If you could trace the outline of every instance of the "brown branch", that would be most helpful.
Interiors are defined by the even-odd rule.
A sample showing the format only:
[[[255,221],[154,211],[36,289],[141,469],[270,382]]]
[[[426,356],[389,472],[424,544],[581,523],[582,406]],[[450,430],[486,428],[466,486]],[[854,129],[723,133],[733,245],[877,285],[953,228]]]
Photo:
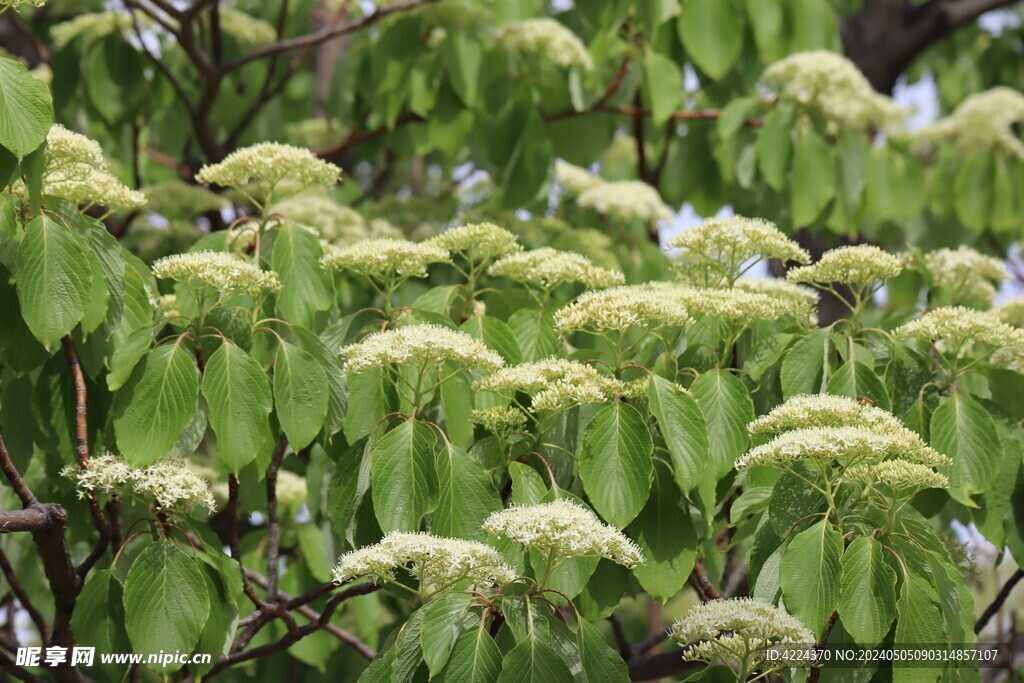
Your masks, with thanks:
[[[42,642],[46,642],[49,638],[49,629],[44,619],[35,606],[18,579],[5,553],[0,549],[0,567],[12,591],[28,614],[38,630]]]
[[[22,503],[24,507],[28,508],[38,505],[38,501],[26,484],[12,461],[1,434],[0,436],[0,469]]]
[[[1009,578],[1000,589],[993,601],[984,611],[978,619],[973,630],[977,635],[999,611],[1009,597],[1013,589],[1024,577],[1024,569],[1018,568]]]
[[[45,504],[37,504],[21,510],[0,511],[0,533],[35,532],[46,529],[51,524],[51,516]]]
[[[627,662],[632,658],[633,650],[632,645],[626,635],[620,619],[614,613],[607,618],[612,628],[612,632],[618,647],[620,656]]]
[[[669,651],[650,655],[646,657],[635,659],[629,663],[629,673],[631,681],[640,681],[657,680],[665,678],[678,676],[685,673],[693,672],[706,666],[703,662],[686,661],[682,658],[684,650],[680,648],[674,648]]]
[[[288,444],[287,437],[283,433],[278,441],[265,475],[268,521],[268,540],[266,556],[267,566],[267,577],[266,598],[267,602],[276,602],[278,589],[280,537],[280,521],[277,507],[276,486],[278,473],[282,464]]]
[[[221,74],[227,74],[251,62],[281,53],[318,45],[339,36],[357,31],[373,24],[387,16],[406,11],[438,1],[436,0],[407,0],[403,2],[397,3],[384,7],[379,7],[372,13],[358,20],[340,25],[330,26],[310,34],[269,44],[222,65]]]
[[[650,183],[649,171],[647,161],[644,125],[643,117],[638,115],[632,116],[633,134],[637,156],[637,170],[639,179],[646,183]],[[634,96],[634,108],[638,111],[642,111],[642,99],[639,89]]]
[[[16,663],[6,654],[0,651],[0,668],[4,669],[10,675],[16,679],[30,683],[41,683],[45,680],[16,665]]]
[[[335,158],[349,149],[369,140],[379,137],[400,127],[410,123],[422,121],[422,117],[413,113],[408,113],[399,117],[392,126],[383,126],[367,131],[354,131],[347,136],[345,140],[333,146],[313,152],[318,156],[327,159]]]
[[[238,530],[238,507],[240,488],[239,480],[235,474],[231,472],[228,479],[229,497],[225,511],[228,521],[228,543],[232,556],[237,563],[242,577],[244,593],[258,609],[263,607],[263,602],[252,587],[242,562]]]
[[[39,61],[48,64],[51,60],[51,53],[47,46],[41,42],[37,36],[23,23],[16,12],[9,12],[5,14],[13,29],[29,43],[36,54]]]

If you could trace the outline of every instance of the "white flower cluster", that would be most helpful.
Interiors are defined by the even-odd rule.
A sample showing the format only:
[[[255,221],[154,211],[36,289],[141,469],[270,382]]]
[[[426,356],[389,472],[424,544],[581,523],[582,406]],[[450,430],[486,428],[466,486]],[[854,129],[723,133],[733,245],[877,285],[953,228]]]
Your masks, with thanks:
[[[528,416],[519,409],[511,406],[498,406],[481,409],[471,410],[470,419],[474,424],[478,424],[491,433],[504,438],[523,426],[528,421]]]
[[[59,124],[53,124],[47,136],[47,145],[43,173],[43,193],[65,198],[75,204],[104,205],[113,209],[139,207],[146,203],[145,194],[129,188],[112,175],[98,143],[83,135],[70,131]]]
[[[968,97],[948,116],[917,131],[914,136],[927,140],[953,142],[964,148],[988,148],[1006,151],[1020,158],[1024,158],[1024,144],[1014,130],[1015,125],[1024,122],[1024,94],[1010,88],[1000,86]]]
[[[811,648],[816,641],[815,635],[793,616],[763,600],[748,598],[723,599],[696,604],[671,627],[670,636],[685,648],[683,658],[692,661],[720,662],[746,667],[745,674],[772,667],[771,661],[767,661],[767,650],[775,645],[790,648]]]
[[[166,510],[172,509],[182,512],[188,512],[198,504],[214,512],[216,505],[207,481],[197,474],[185,459],[171,457],[165,458],[145,467],[134,467],[119,456],[107,453],[90,459],[85,470],[69,465],[62,470],[61,475],[74,480],[80,497],[84,497],[90,489],[110,495],[138,494],[153,499],[158,508]]]
[[[174,294],[165,294],[151,299],[151,303],[158,317],[162,320],[170,320],[181,316],[180,310],[178,306],[177,296]]]
[[[1018,328],[1024,327],[1024,296],[1019,296],[1008,299],[991,311],[999,320],[1012,326]]]
[[[517,506],[492,513],[483,523],[483,529],[495,535],[505,537],[554,558],[554,564],[561,560],[579,557],[602,557],[630,568],[637,566],[645,561],[640,549],[617,528],[602,523],[594,513],[574,502],[563,499],[548,503],[526,506]]]
[[[582,192],[576,199],[578,206],[592,209],[601,214],[625,221],[638,220],[652,224],[662,221],[669,222],[673,219],[673,213],[664,203],[656,190],[645,182],[624,180],[625,181],[606,181]]]
[[[949,481],[946,476],[938,473],[926,465],[901,459],[895,459],[869,465],[858,465],[851,467],[843,473],[844,478],[850,481],[874,484],[882,484],[896,491],[912,489],[938,488],[943,489],[949,487]]]
[[[735,327],[743,327],[748,326],[759,320],[772,320],[788,314],[798,319],[805,319],[808,315],[806,304],[802,300],[775,296],[751,291],[747,288],[736,287],[727,289],[705,288],[693,288],[668,283],[662,291],[673,292],[685,303],[692,315],[706,315],[720,319]]]
[[[588,190],[606,183],[603,179],[587,170],[559,159],[555,163],[555,177],[556,183],[570,195],[577,196]]]
[[[451,258],[446,250],[423,243],[397,239],[377,239],[363,241],[344,247],[330,247],[321,261],[324,267],[339,270],[346,270],[381,282],[412,277],[427,277],[427,265],[435,263],[451,263]]]
[[[288,507],[296,507],[307,501],[308,493],[308,487],[306,478],[286,470],[278,470],[276,484],[276,496],[279,504]]]
[[[277,34],[275,27],[267,21],[256,18],[249,14],[228,6],[222,6],[218,8],[220,16],[220,24],[223,32],[241,44],[250,47],[255,47],[271,43],[276,40]]]
[[[42,7],[47,0],[0,0],[0,8],[10,8],[16,10],[21,7],[28,5],[35,7]]]
[[[805,264],[810,263],[810,254],[783,234],[773,223],[762,219],[735,216],[723,218],[712,218],[669,239],[665,245],[666,249],[682,249],[676,265],[684,281],[703,286],[716,286],[731,285],[743,271],[762,259],[773,258]]]
[[[935,286],[943,288],[952,298],[954,303],[964,298],[977,299],[989,306],[997,294],[994,284],[1010,278],[1003,263],[998,259],[984,255],[964,244],[956,249],[941,249],[924,254],[923,259],[925,265],[932,276]]]
[[[344,129],[340,121],[333,118],[312,118],[290,123],[285,125],[286,137],[293,143],[310,148],[324,148],[339,142],[343,138]]]
[[[1020,331],[1003,322],[991,312],[984,312],[959,306],[933,308],[916,319],[905,324],[894,331],[894,336],[924,339],[931,342],[941,342],[941,348],[944,353],[952,353],[957,357],[962,356],[972,350],[974,344],[979,343],[1004,351],[1011,347],[1022,345]]]
[[[498,37],[501,44],[506,48],[524,53],[537,54],[564,68],[579,66],[587,70],[593,69],[593,62],[585,46],[573,32],[552,18],[540,18],[511,23],[501,28]]]
[[[350,245],[363,241],[390,238],[398,239],[402,237],[402,232],[383,219],[367,220],[355,210],[334,201],[321,192],[311,191],[294,195],[274,204],[271,208],[272,213],[281,215],[294,222],[314,230],[327,244]]]
[[[806,394],[795,396],[749,424],[748,431],[751,436],[764,433],[778,433],[788,430],[815,427],[849,427],[884,432],[900,431],[904,428],[902,422],[889,412],[875,406],[863,403],[844,396],[825,394]]]
[[[463,254],[468,259],[475,262],[487,261],[521,251],[522,247],[518,242],[516,235],[492,223],[485,222],[449,228],[437,236],[425,241],[424,245],[438,248],[454,254]]]
[[[736,469],[742,470],[757,466],[783,466],[801,460],[817,460],[826,464],[834,464],[844,467],[896,457],[931,467],[951,465],[949,458],[940,454],[926,444],[916,433],[904,428],[896,430],[882,431],[847,426],[835,427],[820,427],[816,426],[789,430],[782,433],[767,443],[752,449],[735,462]]]
[[[817,112],[842,127],[859,130],[893,127],[903,120],[909,113],[897,105],[889,98],[878,93],[851,61],[837,53],[826,51],[809,51],[793,54],[769,66],[761,78],[772,92]]]
[[[154,277],[172,279],[186,284],[197,282],[223,292],[244,292],[254,296],[276,292],[282,287],[276,272],[262,270],[255,265],[227,252],[198,251],[164,257],[155,262],[152,267]]]
[[[551,290],[562,284],[577,283],[588,289],[596,289],[624,284],[624,275],[620,272],[595,266],[590,260],[579,254],[546,247],[508,255],[493,264],[487,272],[492,276],[504,276],[511,280],[546,290]]]
[[[503,369],[475,381],[472,386],[474,391],[490,391],[506,395],[522,392],[532,395],[531,409],[535,411],[560,408],[566,404],[575,405],[605,402],[623,394],[624,384],[617,379],[600,374],[593,366],[566,359],[550,358],[539,361],[525,363]]]
[[[819,283],[841,283],[857,287],[868,287],[878,281],[888,279],[899,275],[903,267],[900,259],[873,245],[856,245],[836,248],[825,252],[819,261],[813,264],[792,269],[787,272],[788,282]]]
[[[585,292],[577,300],[556,312],[554,318],[556,329],[563,333],[585,330],[597,334],[624,330],[634,326],[653,328],[665,326],[678,327],[686,325],[690,320],[686,306],[677,299],[667,298],[657,291],[643,285],[635,286],[623,286]]]
[[[810,327],[817,326],[817,316],[815,312],[819,302],[819,295],[817,291],[808,287],[791,283],[783,279],[769,277],[767,278],[739,278],[735,283],[735,289],[771,297],[778,300],[786,302],[790,313],[800,322]]]
[[[307,149],[279,143],[268,142],[257,144],[234,151],[218,163],[203,166],[196,175],[197,182],[233,188],[246,194],[255,187],[257,201],[267,201],[276,193],[280,195],[289,195],[315,188],[335,185],[340,179],[341,169],[333,164],[318,158]]]
[[[439,537],[424,533],[390,532],[378,543],[349,552],[341,556],[333,570],[334,583],[342,584],[360,576],[370,576],[379,581],[393,581],[396,569],[405,568],[420,579],[420,591],[437,590],[463,580],[480,585],[504,584],[513,581],[517,575],[498,551],[482,543],[460,539]]]
[[[420,324],[401,327],[370,334],[361,341],[343,348],[340,353],[346,360],[344,367],[346,373],[358,373],[395,364],[405,365],[414,363],[436,366],[448,361],[466,367],[476,367],[494,370],[504,366],[502,357],[471,335],[434,324]]]
[[[228,203],[226,199],[204,188],[173,180],[163,182],[143,188],[142,192],[147,200],[147,209],[163,216],[179,216],[184,215],[190,217],[224,208]]]

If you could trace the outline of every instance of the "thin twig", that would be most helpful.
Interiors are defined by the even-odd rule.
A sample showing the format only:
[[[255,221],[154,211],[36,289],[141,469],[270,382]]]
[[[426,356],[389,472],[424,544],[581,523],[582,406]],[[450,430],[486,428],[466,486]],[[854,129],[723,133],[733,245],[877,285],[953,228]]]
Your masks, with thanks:
[[[1000,589],[992,603],[987,607],[978,619],[975,625],[974,631],[977,635],[999,611],[1005,603],[1013,589],[1024,577],[1024,569],[1018,568],[1009,578]]]
[[[276,492],[277,476],[283,461],[288,444],[287,437],[283,433],[278,441],[265,475],[268,521],[268,540],[266,556],[267,564],[267,576],[266,601],[271,602],[277,602],[277,597],[279,570],[280,530],[280,521],[278,513]]]
[[[41,642],[46,642],[49,638],[49,629],[44,619],[31,600],[18,579],[5,553],[0,549],[0,567],[12,591],[28,614],[38,630]]]

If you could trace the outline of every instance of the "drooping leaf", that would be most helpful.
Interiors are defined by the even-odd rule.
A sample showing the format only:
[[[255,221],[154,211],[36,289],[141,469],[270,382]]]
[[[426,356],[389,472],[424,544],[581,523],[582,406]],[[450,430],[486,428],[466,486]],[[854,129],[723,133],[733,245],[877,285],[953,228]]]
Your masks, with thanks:
[[[838,611],[844,626],[858,644],[865,646],[875,646],[884,639],[889,630],[896,613],[896,599],[895,595],[896,573],[884,560],[882,544],[873,538],[864,537],[854,540],[846,550],[841,560],[842,574]]]
[[[1000,461],[1001,451],[996,425],[993,419],[978,401],[965,394],[959,392],[944,400],[933,413],[930,424],[931,446],[952,459],[954,463],[946,470],[950,480],[949,493],[955,500],[969,507],[976,507],[970,496],[987,491]]]
[[[664,602],[679,593],[687,581],[696,559],[698,544],[697,534],[686,513],[678,505],[682,497],[674,483],[666,474],[659,473],[659,477],[643,510],[625,531],[626,535],[635,541],[645,557],[645,562],[632,570],[643,589],[655,599]]]
[[[683,88],[683,80],[681,71],[674,61],[668,57],[652,50],[645,55],[644,62],[644,70],[645,82],[649,95],[652,114],[652,121],[656,127],[663,125],[680,105]]]
[[[823,327],[813,331],[795,344],[784,356],[781,366],[780,376],[784,398],[788,399],[798,394],[819,393],[823,387],[823,377],[827,382],[827,355],[831,343],[829,331]]]
[[[273,243],[272,269],[280,275],[282,287],[276,298],[278,309],[286,320],[306,327],[311,327],[314,314],[331,306],[331,280],[318,262],[323,252],[316,235],[286,220],[280,225]]]
[[[32,76],[24,65],[12,59],[0,56],[0,145],[12,153],[19,161],[43,143],[53,121],[53,106],[50,91],[46,83]]]
[[[436,676],[444,669],[459,638],[475,624],[480,622],[479,616],[473,613],[469,607],[474,597],[463,592],[451,592],[438,597],[421,608],[423,612],[419,637],[424,658],[431,676]]]
[[[640,413],[630,405],[617,402],[602,409],[588,424],[583,434],[578,463],[584,488],[599,514],[611,523],[621,528],[629,524],[641,510],[648,496],[653,471],[651,457],[653,445],[649,431]]]
[[[888,392],[883,383],[871,367],[858,361],[844,363],[829,379],[826,389],[827,393],[857,398],[859,396],[867,397],[880,407],[887,410],[891,409],[891,404]]]
[[[747,450],[749,439],[746,426],[754,417],[754,411],[748,390],[736,376],[716,368],[698,377],[691,386],[691,391],[700,406],[706,420],[710,451],[709,466],[713,471],[716,478],[731,470],[735,461]]]
[[[700,483],[709,453],[708,433],[703,413],[695,398],[676,384],[656,375],[652,375],[648,392],[648,405],[655,418],[672,460],[675,479],[679,487],[684,493],[688,493]]]
[[[781,586],[788,611],[799,619],[819,637],[824,633],[829,618],[836,609],[840,594],[841,557],[843,550],[842,536],[825,519],[795,535],[784,552],[780,568]]]
[[[463,634],[457,641],[440,680],[450,683],[490,683],[499,677],[502,664],[502,653],[485,628],[479,628],[471,632]]]
[[[794,151],[791,184],[791,204],[794,226],[806,226],[812,223],[818,218],[835,195],[837,170],[835,155],[831,146],[817,133],[812,130],[804,130],[798,135]]]
[[[485,467],[475,458],[457,446],[450,444],[441,449],[437,457],[438,492],[436,507],[431,522],[431,531],[439,535],[485,541],[486,534],[480,527],[486,516],[502,507],[501,499]]]
[[[744,8],[741,3],[730,0],[685,0],[678,21],[679,34],[688,55],[698,67],[714,79],[721,79],[732,67],[742,52],[745,18]]]
[[[423,516],[433,508],[437,494],[437,478],[434,461],[435,435],[431,427],[417,420],[407,420],[377,440],[371,454],[372,495],[373,507],[382,530],[417,531]]]
[[[281,341],[274,368],[273,391],[276,410],[281,426],[294,450],[298,451],[310,444],[322,427],[328,411],[329,389],[326,373],[316,358],[304,350],[285,341]]]
[[[762,126],[757,135],[756,146],[758,166],[765,181],[772,189],[781,192],[786,188],[793,146],[792,139],[792,130],[795,110],[790,106],[784,105],[770,112],[765,118]]]
[[[521,641],[510,651],[504,657],[500,674],[497,679],[497,683],[572,683],[573,677],[567,665],[550,646],[533,637]]]
[[[217,452],[219,460],[230,470],[236,473],[251,461],[269,462],[274,443],[268,418],[273,406],[273,397],[267,377],[261,365],[253,357],[231,342],[225,340],[207,361],[202,387],[209,409],[209,422],[217,437]]]

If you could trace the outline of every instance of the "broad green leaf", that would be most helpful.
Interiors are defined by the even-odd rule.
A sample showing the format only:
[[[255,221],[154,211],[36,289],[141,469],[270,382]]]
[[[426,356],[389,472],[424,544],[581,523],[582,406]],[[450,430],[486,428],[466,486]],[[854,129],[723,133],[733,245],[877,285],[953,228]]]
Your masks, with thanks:
[[[691,386],[691,391],[703,412],[706,421],[710,450],[709,464],[717,479],[732,469],[735,462],[747,449],[749,441],[746,425],[754,419],[754,411],[749,392],[743,384],[734,374],[715,369],[699,376]]]
[[[870,367],[858,361],[848,362],[841,366],[829,380],[826,389],[827,393],[855,398],[862,396],[869,398],[880,407],[886,410],[892,408],[888,392],[881,380]]]
[[[517,338],[508,324],[499,319],[484,315],[473,315],[460,326],[460,330],[484,342],[485,345],[497,352],[502,356],[508,365],[516,365],[522,362],[522,356]]]
[[[370,454],[373,442],[372,437],[369,442],[360,441],[343,451],[337,461],[328,486],[326,513],[339,537],[344,537],[350,546],[355,547],[355,518],[371,485]]]
[[[190,653],[197,644],[210,611],[210,598],[205,580],[197,560],[190,554],[182,550],[173,542],[165,539],[149,544],[135,560],[129,569],[124,588],[125,625],[133,648],[136,652],[181,651]],[[170,672],[179,667],[173,664],[162,671]]]
[[[678,66],[672,59],[652,50],[644,58],[644,70],[645,82],[649,96],[653,124],[657,127],[663,125],[680,106],[682,93],[684,92],[682,74]]]
[[[696,400],[686,391],[673,382],[652,374],[648,392],[648,403],[651,413],[655,416],[658,426],[670,454],[676,482],[682,491],[687,494],[700,483],[708,457],[709,449],[707,429],[703,413]]]
[[[903,583],[899,600],[897,604],[897,620],[895,632],[894,645],[899,646],[937,645],[947,642],[942,627],[942,614],[937,602],[937,596],[935,590],[926,579],[912,574]],[[935,682],[938,672],[934,669],[911,667],[894,667],[892,680],[896,683],[916,683]]]
[[[896,613],[895,587],[897,578],[894,570],[884,561],[882,544],[873,538],[863,537],[853,541],[846,550],[841,560],[842,574],[838,611],[844,626],[859,645],[866,646],[875,646],[884,639],[889,630]]]
[[[444,669],[451,653],[461,635],[481,620],[468,608],[475,598],[463,592],[452,592],[440,596],[428,603],[422,609],[421,626],[419,635],[420,645],[431,676],[436,676]]]
[[[209,422],[217,437],[217,455],[222,464],[235,474],[255,458],[259,463],[269,462],[274,443],[268,418],[273,406],[273,397],[264,369],[253,357],[231,342],[224,342],[207,361],[202,387],[209,409]]]
[[[327,377],[323,367],[310,353],[285,341],[281,341],[274,368],[273,390],[275,407],[279,421],[293,449],[297,452],[309,444],[321,429],[328,411],[329,389]]]
[[[843,551],[843,540],[841,534],[833,529],[826,519],[795,535],[784,552],[780,568],[781,585],[787,610],[799,619],[819,637],[823,635],[829,618],[836,609],[840,593],[841,556]]]
[[[758,101],[755,97],[740,97],[732,100],[723,108],[716,122],[716,130],[719,136],[724,140],[731,138],[740,130],[751,113],[757,107]]]
[[[1011,164],[1019,164],[1019,161],[1008,161],[1003,153],[997,152],[995,156],[995,162],[993,188],[993,204],[991,208],[991,225],[994,232],[1013,232],[1019,224],[1019,217],[1024,209],[1015,181],[1014,174],[1011,169]]]
[[[100,116],[111,129],[127,123],[136,115],[147,93],[146,79],[144,74],[145,62],[139,51],[121,37],[119,31],[95,41],[86,52],[84,67],[85,71],[84,88],[90,102]]]
[[[520,308],[513,313],[508,320],[508,326],[519,343],[523,362],[532,362],[556,355],[558,342],[554,330],[553,320],[550,315],[546,315],[537,309]]]
[[[678,23],[679,34],[688,55],[699,68],[715,80],[721,79],[732,67],[742,52],[745,20],[745,14],[743,4],[734,0],[684,0]]]
[[[123,591],[122,585],[111,573],[108,568],[97,572],[89,577],[77,599],[71,622],[77,645],[95,647],[102,651],[110,652],[121,651],[121,646],[128,645],[128,636],[125,630],[125,615],[122,601]]]
[[[460,636],[452,651],[441,679],[447,683],[490,683],[498,678],[502,664],[502,653],[485,628],[482,627]]]
[[[0,145],[12,153],[19,161],[43,143],[53,121],[53,106],[49,87],[42,81],[33,77],[23,64],[0,55]]]
[[[815,330],[793,345],[783,358],[780,375],[784,399],[788,399],[795,395],[822,392],[824,383],[823,378],[827,381],[827,355],[831,343],[829,330],[823,328]]]
[[[577,681],[597,683],[604,683],[625,682],[630,680],[628,668],[621,655],[610,647],[601,632],[591,623],[585,619],[581,619],[578,624],[576,636],[576,647],[583,670],[578,674]]]
[[[449,440],[455,445],[462,448],[468,447],[473,435],[473,424],[470,419],[470,415],[473,408],[473,393],[467,380],[464,375],[457,375],[447,379],[441,386],[440,390],[444,421],[444,427]],[[447,365],[443,371],[447,374]]]
[[[383,531],[417,531],[423,516],[433,508],[437,494],[437,480],[434,451],[436,437],[432,427],[415,420],[407,420],[377,440],[371,453],[372,497],[374,511]]]
[[[17,292],[23,318],[35,337],[48,349],[71,331],[84,315],[91,289],[94,258],[82,238],[61,222],[48,216],[39,216],[27,225],[19,250],[15,275]]]
[[[785,16],[785,0],[745,0],[746,9],[750,19],[750,24],[757,50],[762,62],[768,64],[777,61],[788,53],[787,47],[783,38],[783,32]]]
[[[519,643],[510,651],[504,657],[500,674],[497,679],[497,683],[573,683],[573,677],[567,665],[550,646],[535,638],[528,638]]]
[[[987,491],[1000,461],[1001,449],[994,420],[978,401],[963,393],[956,393],[943,401],[933,413],[930,424],[930,442],[933,448],[952,459],[954,463],[948,468],[943,468],[950,480],[949,495],[969,508],[978,506],[969,496]]]
[[[640,413],[630,405],[617,402],[601,410],[589,423],[583,433],[578,462],[580,476],[589,498],[600,515],[614,525],[621,528],[629,524],[642,509],[647,499],[653,471],[651,457],[653,446],[650,433]]]
[[[446,40],[444,44],[444,59],[447,66],[448,78],[453,89],[468,107],[472,109],[475,105],[480,91],[481,73],[484,62],[485,50],[480,41],[466,32],[456,32],[450,41]]]
[[[899,172],[893,152],[886,148],[873,148],[867,162],[866,195],[867,206],[873,217],[879,221],[885,221],[895,216],[898,212],[901,199],[899,191]]]
[[[969,154],[957,173],[953,189],[956,214],[961,223],[977,234],[982,232],[989,222],[989,215],[992,208],[992,195],[994,179],[994,168],[992,152],[986,148],[977,148]]]
[[[789,52],[817,50],[841,51],[838,32],[839,21],[834,8],[825,0],[790,0],[787,5],[792,21],[792,31]]]
[[[347,441],[353,443],[372,433],[381,421],[391,410],[388,390],[390,385],[378,372],[371,371],[362,373],[346,375],[346,394],[359,399],[348,402],[343,421],[343,432]]]
[[[485,467],[474,457],[455,445],[447,445],[438,453],[437,460],[438,492],[437,505],[431,520],[431,531],[438,535],[484,541],[487,535],[481,528],[482,523],[490,513],[502,508],[501,499]]]
[[[835,154],[831,146],[815,131],[809,129],[803,131],[798,135],[794,151],[791,184],[791,206],[794,225],[800,227],[810,225],[820,216],[835,194],[837,170]]]
[[[108,355],[108,364],[109,372],[106,376],[107,389],[114,392],[123,385],[138,361],[149,347],[152,340],[153,318],[153,309],[146,291],[143,279],[133,267],[126,267],[125,272],[125,294],[121,318],[117,322],[110,336],[111,350]]]
[[[342,428],[347,409],[347,398],[346,377],[343,371],[340,358],[329,350],[326,344],[315,334],[301,326],[293,325],[291,329],[295,333],[304,349],[314,357],[325,371],[329,389],[328,406],[324,424],[325,434],[329,438]]]
[[[659,479],[654,485],[649,499],[641,512],[625,531],[626,535],[636,542],[645,557],[645,562],[632,570],[643,589],[662,604],[680,592],[686,583],[694,564],[697,555],[698,539],[687,513],[680,508],[679,502],[682,498],[678,489],[666,473],[659,473]]]
[[[795,113],[791,105],[783,105],[769,113],[765,118],[762,126],[757,135],[756,146],[758,166],[765,181],[772,189],[781,192],[787,187],[793,144],[792,139],[792,130]]]
[[[294,324],[311,327],[315,312],[328,309],[332,303],[331,280],[319,263],[323,251],[316,236],[287,220],[281,224],[274,240],[271,267],[280,276],[282,288],[277,294],[276,300],[278,309],[284,318]]]
[[[127,382],[114,395],[112,411],[114,432],[119,450],[129,463],[137,467],[150,464],[167,453],[192,421],[198,402],[198,371],[191,354],[179,343],[161,345],[147,353],[136,365]]]

